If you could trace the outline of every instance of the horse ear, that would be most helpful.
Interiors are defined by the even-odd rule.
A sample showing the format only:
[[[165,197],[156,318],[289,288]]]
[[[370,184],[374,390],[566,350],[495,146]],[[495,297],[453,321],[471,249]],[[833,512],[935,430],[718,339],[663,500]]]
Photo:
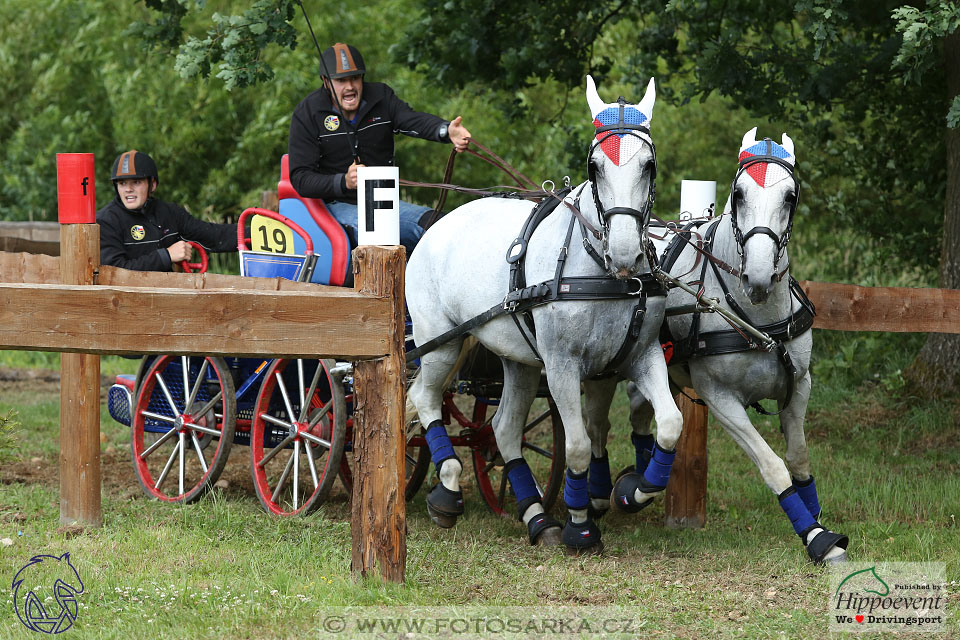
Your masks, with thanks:
[[[740,151],[747,149],[757,143],[756,139],[757,127],[755,126],[744,135],[741,144]]]
[[[655,79],[651,76],[645,94],[643,98],[638,105],[639,111],[645,115],[650,120],[652,120],[653,110],[654,104],[656,97]]]
[[[781,145],[790,155],[795,158],[794,144],[792,140],[786,133],[782,133],[782,138]]]
[[[586,78],[587,83],[586,90],[586,98],[592,117],[594,118],[606,108],[606,104],[602,102],[597,92],[594,80],[591,75],[587,75]]]

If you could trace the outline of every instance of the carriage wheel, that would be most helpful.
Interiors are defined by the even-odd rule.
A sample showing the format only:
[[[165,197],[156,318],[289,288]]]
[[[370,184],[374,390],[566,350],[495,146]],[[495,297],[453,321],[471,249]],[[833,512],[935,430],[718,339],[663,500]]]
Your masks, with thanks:
[[[551,509],[562,487],[565,469],[565,442],[562,422],[552,398],[537,399],[530,411],[524,431],[522,447],[523,454],[530,467],[542,496],[542,505],[547,512]],[[484,428],[490,435],[480,444],[471,448],[475,476],[480,493],[487,505],[495,514],[510,518],[515,517],[516,504],[506,476],[503,472],[504,461],[500,455],[491,427],[485,424]],[[487,403],[477,398],[474,408],[474,422],[478,424],[486,423]]]
[[[252,473],[256,492],[264,508],[269,512],[280,516],[305,515],[318,507],[326,498],[336,478],[343,452],[346,423],[346,404],[342,378],[329,373],[335,364],[334,360],[276,360],[269,367],[257,398],[251,428]]]
[[[218,357],[165,355],[155,358],[138,382],[136,405],[131,433],[133,463],[139,482],[148,495],[163,501],[188,503],[196,500],[215,483],[225,465],[233,439],[236,417],[236,399],[233,381],[225,361]]]

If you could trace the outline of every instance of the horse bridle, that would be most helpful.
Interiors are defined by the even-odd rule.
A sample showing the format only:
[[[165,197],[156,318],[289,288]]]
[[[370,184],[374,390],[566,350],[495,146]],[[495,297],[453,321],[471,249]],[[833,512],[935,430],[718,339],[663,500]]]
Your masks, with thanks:
[[[587,159],[587,171],[600,226],[601,242],[604,247],[608,241],[609,233],[609,217],[619,214],[628,215],[636,218],[645,230],[649,227],[652,210],[656,195],[655,183],[657,171],[656,149],[651,137],[649,127],[625,122],[624,113],[627,102],[623,96],[618,98],[619,112],[618,123],[596,127],[595,140],[591,145]],[[592,159],[596,149],[600,148],[605,140],[614,135],[629,135],[635,137],[650,148],[653,156],[653,168],[647,198],[642,210],[629,207],[613,207],[608,209],[603,206],[599,194],[596,177],[596,166]],[[647,246],[650,242],[644,237]]]
[[[739,162],[739,169],[731,185],[730,193],[731,221],[738,252],[741,260],[740,271],[743,272],[745,261],[745,243],[756,234],[766,235],[772,239],[777,247],[777,253],[774,259],[774,271],[777,272],[778,266],[791,236],[793,223],[799,197],[800,184],[795,175],[793,166],[784,159],[772,154],[772,140],[764,138],[766,145],[766,153],[762,155],[756,155],[745,158]],[[760,163],[773,163],[784,168],[794,183],[794,197],[790,207],[787,226],[782,236],[778,236],[771,228],[763,226],[754,226],[745,235],[740,228],[738,222],[737,200],[735,196],[736,185],[741,176],[749,167]]]

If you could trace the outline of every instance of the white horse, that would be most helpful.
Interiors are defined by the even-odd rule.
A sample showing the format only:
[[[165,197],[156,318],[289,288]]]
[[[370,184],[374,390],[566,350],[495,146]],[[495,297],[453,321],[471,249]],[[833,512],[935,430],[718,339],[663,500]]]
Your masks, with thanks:
[[[657,245],[665,270],[682,279],[696,282],[704,297],[713,299],[774,339],[761,349],[761,340],[742,330],[737,331],[717,313],[690,313],[693,297],[678,288],[669,293],[665,354],[670,360],[670,380],[678,387],[693,388],[730,435],[754,461],[815,563],[844,561],[848,539],[819,525],[820,508],[804,435],[804,419],[811,388],[809,366],[812,343],[813,308],[797,284],[788,277],[789,258],[787,252],[800,185],[794,176],[795,158],[793,141],[784,133],[780,145],[768,139],[756,141],[756,127],[742,138],[738,169],[722,216],[685,235],[691,242],[667,234]],[[595,462],[591,467],[592,507],[602,513],[608,506],[608,494],[618,508],[635,513],[648,504],[641,490],[641,477],[652,443],[650,423],[653,415],[643,389],[628,384],[634,444],[637,452],[635,471],[620,476],[612,493],[603,493],[610,486],[610,466]],[[593,458],[603,458],[610,423],[607,414],[615,386],[608,383],[587,389],[586,416],[593,443]],[[777,399],[781,426],[786,442],[786,465],[753,427],[746,408],[763,399]],[[699,239],[717,261],[710,261],[693,246]]]
[[[591,450],[580,407],[580,383],[622,360],[621,374],[635,380],[651,402],[659,426],[658,445],[664,451],[672,451],[682,429],[682,418],[670,393],[666,369],[657,338],[666,300],[658,281],[649,273],[647,228],[654,194],[655,150],[648,131],[656,93],[652,77],[641,103],[602,103],[588,75],[587,100],[597,132],[587,160],[591,180],[580,185],[523,241],[522,228],[533,204],[508,197],[476,200],[456,209],[429,229],[410,258],[406,274],[406,299],[413,321],[415,342],[420,345],[504,303],[512,266],[503,257],[522,261],[527,293],[540,299],[528,309],[532,324],[506,313],[469,330],[485,347],[502,358],[505,391],[492,425],[518,505],[519,516],[527,525],[531,544],[555,544],[561,539],[574,552],[600,550],[600,531],[588,516],[587,473]],[[441,421],[442,384],[460,352],[462,335],[421,356],[421,372],[408,392],[419,413],[440,481],[426,497],[430,514],[439,526],[452,526],[464,509],[458,480],[462,469]],[[543,512],[540,491],[521,453],[522,427],[539,382],[542,368],[564,425],[567,469],[564,497],[570,516],[561,534],[558,523]],[[603,287],[621,292],[601,299],[576,299],[574,290]],[[672,458],[664,455],[655,493],[665,486]]]

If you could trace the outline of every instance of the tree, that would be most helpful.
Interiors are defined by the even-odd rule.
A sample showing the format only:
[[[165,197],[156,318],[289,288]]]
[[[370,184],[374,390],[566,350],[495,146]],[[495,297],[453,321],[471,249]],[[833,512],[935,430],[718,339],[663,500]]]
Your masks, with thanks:
[[[511,3],[508,12],[485,0],[422,0],[422,17],[408,32],[401,54],[451,82],[480,77],[494,83],[503,76],[525,85],[547,77],[578,87],[586,71],[602,73],[619,54],[635,85],[642,86],[654,70],[649,61],[659,59],[659,95],[679,100],[704,99],[715,91],[755,113],[784,118],[812,138],[822,151],[803,164],[808,182],[827,184],[836,171],[850,177],[847,193],[821,200],[820,216],[832,216],[833,222],[862,225],[870,233],[896,241],[896,250],[911,252],[919,262],[939,263],[940,287],[960,289],[960,95],[960,7],[954,2],[931,0],[923,11],[889,0],[673,0],[665,5],[647,0],[591,2],[592,10],[564,2],[544,12],[541,3],[529,0]],[[960,336],[931,334],[908,375],[919,393],[933,395],[960,390]],[[605,33],[600,27],[629,20],[633,38],[601,56],[590,56]]]

